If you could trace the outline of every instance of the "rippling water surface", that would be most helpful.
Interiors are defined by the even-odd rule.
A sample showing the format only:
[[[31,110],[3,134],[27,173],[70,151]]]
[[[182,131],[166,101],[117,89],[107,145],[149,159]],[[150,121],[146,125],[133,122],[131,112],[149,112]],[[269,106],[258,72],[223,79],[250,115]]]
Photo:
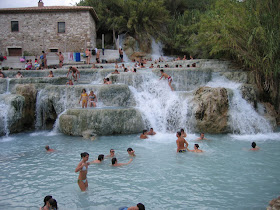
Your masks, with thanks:
[[[188,153],[176,154],[176,139],[175,134],[158,134],[146,140],[140,140],[138,135],[100,137],[94,141],[88,140],[78,137],[71,137],[60,134],[54,135],[47,132],[40,132],[14,135],[0,139],[0,209],[36,209],[43,204],[43,197],[50,194],[57,200],[59,209],[94,209],[98,210],[117,209],[123,206],[131,206],[141,202],[149,209],[265,209],[270,200],[280,195],[280,172],[279,165],[280,133],[252,135],[206,135],[211,140],[199,142],[193,140],[198,137],[196,133],[187,136],[191,149],[194,143],[199,143],[201,148],[206,153],[200,154]],[[90,160],[97,159],[98,154],[108,155],[111,148],[115,149],[118,162],[127,162],[129,158],[126,151],[127,147],[132,147],[136,152],[136,156],[130,165],[114,168],[110,166],[110,159],[106,159],[102,164],[89,166],[88,176],[89,188],[88,192],[81,192],[77,184],[78,173],[73,172],[80,160],[80,153],[86,151],[90,154]],[[253,152],[248,150],[252,141],[256,141],[261,150]],[[53,153],[46,153],[44,149],[45,144],[57,151]]]

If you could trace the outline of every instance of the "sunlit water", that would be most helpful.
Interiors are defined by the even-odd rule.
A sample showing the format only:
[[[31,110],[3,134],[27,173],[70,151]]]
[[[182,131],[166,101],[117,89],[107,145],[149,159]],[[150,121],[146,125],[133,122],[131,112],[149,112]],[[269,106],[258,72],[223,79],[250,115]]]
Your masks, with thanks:
[[[141,202],[149,209],[265,209],[269,201],[280,195],[280,176],[279,163],[280,133],[249,135],[207,135],[208,141],[199,142],[201,149],[206,152],[202,154],[186,153],[176,154],[176,139],[175,134],[158,134],[146,140],[140,140],[138,135],[100,137],[94,141],[88,140],[78,137],[74,137],[46,132],[12,135],[0,138],[0,184],[0,209],[36,209],[43,204],[43,198],[50,194],[57,200],[59,209],[92,209],[101,210],[117,209],[123,206],[131,206]],[[78,173],[73,172],[80,160],[80,153],[86,151],[90,154],[90,160],[96,159],[99,154],[108,155],[111,148],[115,149],[118,162],[127,162],[129,158],[126,151],[127,147],[132,147],[136,152],[136,156],[130,165],[114,168],[110,166],[110,159],[106,159],[102,164],[89,166],[88,176],[89,188],[88,192],[81,192],[77,184]],[[198,134],[191,134],[187,138],[192,149]],[[261,151],[249,151],[250,145],[254,139]],[[43,148],[46,144],[58,151],[52,153],[46,153]]]

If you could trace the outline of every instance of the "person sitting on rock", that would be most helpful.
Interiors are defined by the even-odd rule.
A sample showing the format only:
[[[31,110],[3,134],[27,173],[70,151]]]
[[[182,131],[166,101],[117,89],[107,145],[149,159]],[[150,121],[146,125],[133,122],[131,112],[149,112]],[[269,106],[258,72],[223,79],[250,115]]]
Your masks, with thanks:
[[[15,74],[15,78],[23,78],[23,74],[22,76],[21,72],[18,71],[16,75]]]
[[[48,77],[54,77],[53,72],[54,71],[50,71]]]
[[[256,151],[260,149],[257,145],[256,147],[256,143],[254,142],[252,142],[251,146],[253,147],[249,150]]]
[[[116,68],[115,71],[110,74],[120,74],[118,70]]]
[[[142,134],[140,135],[140,139],[147,139],[148,138],[147,134],[147,130],[143,130]]]
[[[0,71],[0,78],[5,78],[5,76],[1,70]]]
[[[71,79],[69,79],[69,81],[65,84],[68,85],[74,85]]]

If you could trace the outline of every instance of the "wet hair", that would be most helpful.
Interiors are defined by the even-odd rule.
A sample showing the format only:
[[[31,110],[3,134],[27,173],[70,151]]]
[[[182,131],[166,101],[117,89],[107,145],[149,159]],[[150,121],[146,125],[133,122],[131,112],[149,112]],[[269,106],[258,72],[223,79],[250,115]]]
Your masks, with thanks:
[[[256,143],[254,142],[253,141],[251,145],[253,149],[254,148],[256,147]]]
[[[43,50],[42,53],[45,53]]]
[[[199,145],[197,144],[194,145],[198,148],[199,148]]]
[[[107,81],[109,81],[109,78],[106,78]]]
[[[138,69],[134,68],[134,72],[138,71],[136,70]]]
[[[150,131],[152,129],[153,131],[153,128],[150,128]]]
[[[141,203],[138,203],[137,206],[139,209],[140,210],[145,210],[145,206]]]
[[[181,136],[181,132],[179,131],[176,133],[180,136]]]
[[[181,129],[181,132],[184,132],[184,129]]]
[[[128,152],[129,151],[133,151],[133,149],[132,148],[128,148],[127,151]]]
[[[58,209],[57,205],[57,201],[55,199],[51,198],[49,201],[49,203],[51,207],[51,209],[56,209],[54,210]]]
[[[85,89],[82,89],[82,93],[83,91],[87,92],[86,91]]]
[[[110,149],[110,152],[114,150],[115,149]]]
[[[46,197],[45,195],[44,202],[44,206],[46,206],[47,202],[53,197],[51,195],[47,195]]]
[[[72,66],[70,66],[69,69],[72,69]]]
[[[81,158],[88,156],[90,155],[86,152],[82,152],[84,153],[81,153]]]
[[[189,63],[187,66],[188,67],[190,67]]]
[[[45,147],[46,150],[49,150],[49,146],[47,144]]]
[[[112,165],[114,165],[117,161],[117,159],[116,158],[112,158]]]
[[[160,72],[164,72],[163,68],[162,70],[161,68]]]
[[[101,153],[98,157],[98,160],[101,161],[104,159],[104,155],[102,154]]]
[[[147,130],[143,130],[143,135],[146,131],[147,133]]]

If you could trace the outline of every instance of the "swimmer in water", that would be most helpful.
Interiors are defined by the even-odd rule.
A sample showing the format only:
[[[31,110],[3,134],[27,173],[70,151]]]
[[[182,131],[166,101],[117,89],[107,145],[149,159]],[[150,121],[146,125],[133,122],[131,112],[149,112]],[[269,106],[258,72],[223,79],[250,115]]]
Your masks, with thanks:
[[[135,206],[127,207],[122,207],[118,209],[120,210],[145,210],[145,206],[141,203],[139,203]]]
[[[198,144],[194,144],[194,150],[189,150],[188,148],[186,149],[190,152],[201,153],[204,151],[199,149],[198,150],[199,146]]]
[[[155,132],[154,132],[153,128],[150,128],[150,131],[146,134],[149,135],[155,135],[157,133]]]
[[[258,146],[257,147],[255,142],[252,142],[251,146],[253,147],[249,150],[254,151],[256,151],[260,149]]]
[[[164,77],[166,79],[168,79],[168,84],[172,91],[174,91],[173,87],[171,85],[172,79],[170,75],[169,77],[169,75],[165,73],[163,69],[160,70],[162,77],[161,75],[160,80]]]
[[[88,167],[90,164],[91,163],[87,162],[89,158],[89,154],[86,152],[82,153],[81,154],[81,159],[82,159],[78,165],[75,170],[76,173],[79,172],[78,180],[78,184],[81,190],[82,191],[86,191],[88,187],[87,174]]]
[[[45,148],[47,152],[54,152],[55,150],[50,148],[47,144],[45,147]]]
[[[142,134],[140,135],[140,139],[147,139],[148,138],[147,134],[147,130],[143,130]]]
[[[44,201],[44,206],[39,208],[41,209],[39,210],[49,210],[50,207],[49,200],[53,197],[49,195],[47,196],[45,196]]]
[[[88,95],[89,101],[89,107],[96,107],[97,98],[93,91],[90,91],[90,94]]]
[[[117,158],[112,158],[112,166],[116,167],[130,164],[131,163],[133,159],[130,159],[129,162],[125,163],[119,163],[117,162]]]
[[[178,139],[176,140],[177,148],[177,153],[181,153],[186,152],[186,149],[188,149],[188,142],[182,137],[181,136],[181,132],[177,132],[176,135],[176,136]]]
[[[97,157],[99,158],[95,160],[90,162],[90,164],[95,164],[93,163],[97,164],[101,163],[104,159],[104,155],[102,154],[101,154]]]
[[[135,156],[135,152],[132,148],[128,148],[127,151],[129,155],[130,156],[135,157],[136,155]]]
[[[114,149],[110,149],[110,154],[106,156],[106,158],[111,157],[111,158],[115,157],[115,150]]]
[[[187,136],[187,135],[184,130],[185,129],[181,129],[181,136],[182,138],[186,138]]]
[[[82,99],[82,108],[87,108],[88,96],[88,94],[87,94],[85,89],[83,89],[81,95],[79,102],[80,103]]]
[[[195,139],[198,140],[207,140],[209,139],[205,138],[204,133],[201,133],[199,138]]]

